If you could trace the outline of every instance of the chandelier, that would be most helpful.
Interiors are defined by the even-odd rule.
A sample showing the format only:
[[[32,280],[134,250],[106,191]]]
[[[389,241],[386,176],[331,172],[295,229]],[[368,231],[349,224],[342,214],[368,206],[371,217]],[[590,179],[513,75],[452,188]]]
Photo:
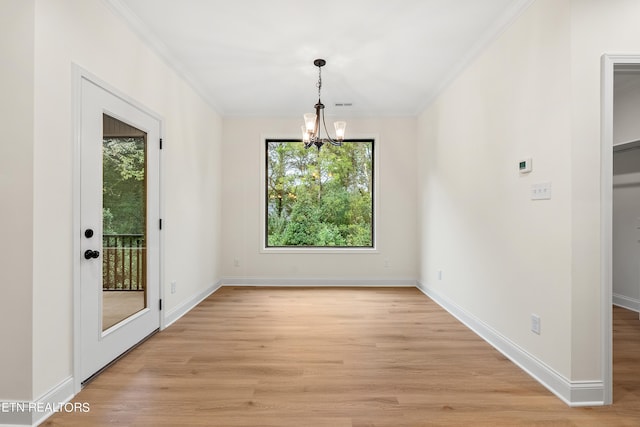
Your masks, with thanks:
[[[313,64],[318,67],[318,81],[317,85],[318,91],[318,102],[314,105],[315,113],[310,113],[304,114],[304,119],[305,125],[302,126],[303,141],[306,149],[314,145],[320,150],[323,144],[329,143],[335,146],[341,146],[345,135],[346,121],[340,121],[334,122],[334,125],[336,134],[335,138],[331,138],[327,129],[324,116],[324,105],[321,101],[321,90],[322,84],[321,73],[321,69],[327,62],[323,59],[316,59]],[[321,127],[325,130],[326,138],[321,137]]]

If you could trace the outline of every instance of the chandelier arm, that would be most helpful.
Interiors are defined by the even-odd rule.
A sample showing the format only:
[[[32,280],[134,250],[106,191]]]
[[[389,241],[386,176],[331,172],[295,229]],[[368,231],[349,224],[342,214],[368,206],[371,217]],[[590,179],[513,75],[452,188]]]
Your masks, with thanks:
[[[324,111],[323,109],[322,111],[322,121],[325,132],[327,136],[328,137],[324,140],[335,146],[342,146],[342,142],[335,140],[331,138],[326,126]]]
[[[321,130],[320,125],[321,112],[323,115],[324,109],[324,105],[322,104],[320,98],[315,106],[316,114],[315,124],[313,134],[313,138],[316,139],[320,139]]]

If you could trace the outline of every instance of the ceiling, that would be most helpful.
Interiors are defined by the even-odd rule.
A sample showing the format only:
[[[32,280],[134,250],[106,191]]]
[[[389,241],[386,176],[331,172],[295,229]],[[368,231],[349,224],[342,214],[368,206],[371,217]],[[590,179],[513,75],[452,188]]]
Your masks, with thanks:
[[[343,117],[366,116],[412,116],[418,114],[462,68],[529,4],[530,0],[166,0],[105,0],[108,5],[121,16],[224,117],[267,116],[296,116],[312,110],[317,98],[318,69],[312,64],[315,58],[325,58],[328,64],[322,69],[322,98],[328,116]],[[335,103],[349,103],[353,105],[336,107]]]

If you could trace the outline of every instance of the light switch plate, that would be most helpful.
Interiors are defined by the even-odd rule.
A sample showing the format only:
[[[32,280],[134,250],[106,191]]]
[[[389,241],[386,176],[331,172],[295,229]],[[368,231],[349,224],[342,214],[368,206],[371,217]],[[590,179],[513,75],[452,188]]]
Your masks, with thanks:
[[[531,189],[531,200],[547,200],[551,199],[551,182],[540,183],[532,184]]]

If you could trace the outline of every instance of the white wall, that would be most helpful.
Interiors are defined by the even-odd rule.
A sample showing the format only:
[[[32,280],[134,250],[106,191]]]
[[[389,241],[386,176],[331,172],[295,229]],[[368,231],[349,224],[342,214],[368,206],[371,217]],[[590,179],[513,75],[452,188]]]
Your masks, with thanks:
[[[302,119],[262,118],[258,119],[224,119],[223,168],[224,173],[223,216],[223,270],[226,281],[258,283],[263,279],[368,279],[381,280],[391,284],[400,279],[415,280],[418,270],[416,220],[416,167],[415,160],[416,122],[414,118],[348,119],[348,138],[375,136],[378,149],[379,174],[375,183],[378,188],[378,207],[376,227],[378,253],[303,254],[261,253],[261,204],[264,198],[260,171],[263,161],[261,147],[267,137],[297,138]],[[235,257],[239,260],[239,267],[234,266]],[[389,260],[389,267],[385,267],[385,260]]]
[[[73,172],[72,64],[77,64],[164,118],[164,133],[162,203],[164,207],[162,240],[164,254],[163,271],[165,294],[165,314],[215,284],[221,278],[220,259],[221,118],[117,17],[100,0],[45,0],[35,2],[35,119],[34,165],[33,344],[33,398],[37,398],[72,374],[73,256],[72,250],[73,236],[78,234],[72,229],[73,197]],[[178,283],[176,295],[168,292],[170,280]]]
[[[18,0],[0,0],[0,26],[2,33],[0,40],[0,112],[2,127],[2,134],[0,146],[0,281],[1,292],[0,301],[0,340],[2,348],[0,352],[0,401],[7,399],[26,400],[31,397],[32,385],[31,360],[32,352],[31,333],[32,329],[31,286],[33,271],[32,257],[33,245],[33,111],[34,25],[34,1]]]
[[[421,233],[421,262],[420,281],[427,290],[451,302],[530,355],[567,379],[571,377],[571,221],[570,34],[569,30],[570,4],[568,0],[539,0],[534,3],[473,63],[461,74],[419,119],[419,152],[418,156]],[[530,185],[541,182],[552,182],[552,200],[535,201],[530,200]],[[518,161],[532,157],[533,171],[526,175],[519,175]],[[541,317],[541,335],[530,332],[530,316],[533,312]]]
[[[419,187],[421,210],[421,278],[426,288],[445,297],[574,384],[604,380],[602,357],[600,202],[600,160],[601,54],[640,51],[640,30],[636,22],[640,12],[640,3],[633,0],[538,0],[460,76],[420,118],[419,168],[422,172]],[[552,181],[553,200],[542,202],[529,202],[527,192],[531,182]],[[517,159],[532,155],[534,171],[525,178],[514,173]],[[534,312],[542,317],[542,335],[529,333],[529,314]],[[436,280],[437,270],[443,270],[443,281]]]

